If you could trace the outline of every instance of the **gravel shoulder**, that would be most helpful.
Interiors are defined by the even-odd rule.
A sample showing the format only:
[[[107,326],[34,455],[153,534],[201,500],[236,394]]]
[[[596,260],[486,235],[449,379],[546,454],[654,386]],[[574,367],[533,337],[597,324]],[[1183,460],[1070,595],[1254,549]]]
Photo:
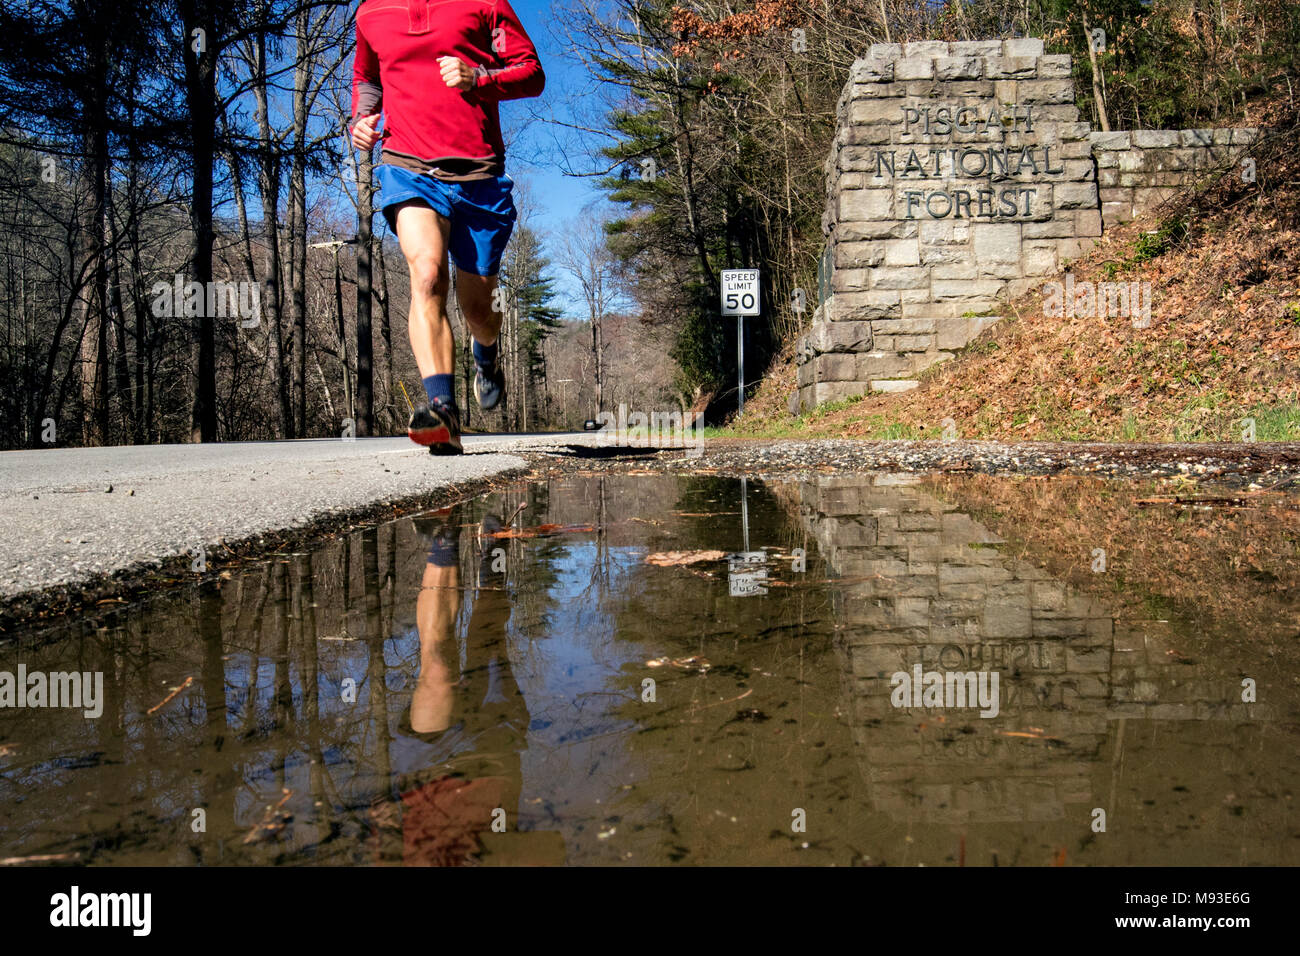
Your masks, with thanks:
[[[1249,491],[1300,484],[1300,443],[1198,444],[1075,443],[966,441],[869,441],[853,439],[771,439],[721,438],[709,440],[696,454],[631,447],[599,449],[595,458],[570,450],[555,454],[538,453],[535,457],[552,470],[681,472],[770,479],[798,479],[830,474],[876,472],[917,474],[974,473],[1007,476],[1071,475],[1115,479],[1182,478],[1211,485]]]
[[[798,472],[852,471],[947,472],[951,471],[1006,475],[1088,475],[1113,478],[1150,478],[1182,476],[1223,485],[1259,488],[1300,477],[1300,443],[1192,443],[1176,444],[1033,442],[1014,443],[959,440],[908,441],[723,439],[708,443],[705,455],[698,460],[707,467],[735,473],[780,475]]]

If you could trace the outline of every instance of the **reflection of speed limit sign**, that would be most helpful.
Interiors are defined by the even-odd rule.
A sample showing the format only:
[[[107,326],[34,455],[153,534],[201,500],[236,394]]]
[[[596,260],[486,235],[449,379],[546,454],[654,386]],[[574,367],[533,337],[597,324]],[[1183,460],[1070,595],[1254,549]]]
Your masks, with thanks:
[[[756,316],[760,314],[759,269],[732,269],[721,271],[721,315],[726,316]]]

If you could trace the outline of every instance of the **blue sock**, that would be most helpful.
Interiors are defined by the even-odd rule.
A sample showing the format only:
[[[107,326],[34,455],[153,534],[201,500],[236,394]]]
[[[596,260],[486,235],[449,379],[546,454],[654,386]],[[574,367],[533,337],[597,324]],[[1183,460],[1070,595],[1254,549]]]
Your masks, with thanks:
[[[436,398],[442,398],[448,403],[454,405],[454,374],[435,374],[422,379],[428,399],[431,403]]]
[[[430,545],[427,563],[440,567],[449,567],[457,564],[459,559],[459,544],[458,537],[451,536],[447,532],[437,536]]]
[[[494,368],[497,356],[499,340],[490,345],[483,345],[475,340],[472,344],[472,351],[476,364],[485,368]]]

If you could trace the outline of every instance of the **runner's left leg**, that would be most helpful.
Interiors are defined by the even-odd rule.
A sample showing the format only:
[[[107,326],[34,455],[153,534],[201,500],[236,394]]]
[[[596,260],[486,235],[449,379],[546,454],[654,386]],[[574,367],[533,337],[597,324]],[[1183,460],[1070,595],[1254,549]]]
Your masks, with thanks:
[[[502,313],[493,309],[493,297],[498,284],[498,276],[481,276],[457,269],[456,293],[459,304],[466,318],[469,329],[475,341],[487,347],[497,342],[503,320]]]
[[[457,297],[473,338],[473,351],[477,369],[474,388],[481,407],[486,411],[496,407],[503,397],[505,382],[497,346],[503,315],[495,309],[497,276],[480,276],[458,268],[456,286]]]

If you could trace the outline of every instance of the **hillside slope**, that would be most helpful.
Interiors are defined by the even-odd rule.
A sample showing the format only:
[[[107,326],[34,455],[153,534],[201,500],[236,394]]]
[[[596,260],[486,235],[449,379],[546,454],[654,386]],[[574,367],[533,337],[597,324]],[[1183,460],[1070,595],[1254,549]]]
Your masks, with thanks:
[[[1257,183],[1244,183],[1234,169],[1222,172],[1152,217],[1109,232],[1085,258],[1068,265],[1074,282],[1150,283],[1150,323],[1125,317],[1051,315],[1053,303],[1041,287],[1010,303],[1003,318],[951,361],[923,372],[914,391],[829,403],[796,419],[787,409],[795,384],[793,354],[787,350],[731,429],[732,434],[882,438],[961,438],[1162,441],[1235,441],[1253,438],[1262,441],[1300,440],[1300,201],[1294,185],[1300,178],[1300,136],[1293,115],[1282,128],[1274,124],[1258,151]]]

